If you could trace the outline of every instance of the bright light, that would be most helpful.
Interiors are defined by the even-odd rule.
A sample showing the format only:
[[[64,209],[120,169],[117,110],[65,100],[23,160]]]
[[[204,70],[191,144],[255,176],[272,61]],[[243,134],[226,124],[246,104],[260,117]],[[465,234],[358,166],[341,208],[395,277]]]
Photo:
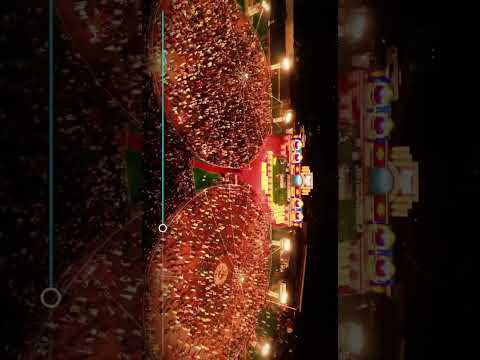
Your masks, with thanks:
[[[264,10],[268,12],[269,10],[270,12],[270,4],[266,1],[265,0],[261,2],[263,3],[261,4]]]
[[[280,300],[281,304],[287,304],[288,300],[288,294],[285,290],[284,292],[282,292],[280,296]]]
[[[291,62],[289,58],[285,57],[286,58],[283,58],[281,65],[283,70],[287,71],[290,70],[291,66],[292,66]]]
[[[291,242],[289,238],[286,238],[282,240],[282,245],[283,249],[285,252],[289,252],[291,249]]]
[[[262,346],[261,351],[261,355],[265,357],[269,355],[271,350],[271,346],[270,343],[266,343]]]
[[[242,274],[239,279],[242,284],[245,280],[245,278]]]
[[[285,123],[290,123],[292,121],[293,117],[293,111],[290,110],[286,112],[284,116]]]
[[[249,77],[248,73],[245,73],[244,75],[245,79],[248,79]]]
[[[359,16],[355,16],[351,24],[351,35],[354,40],[359,40],[364,34],[366,30],[367,26],[367,21],[366,17],[362,15],[357,15]]]

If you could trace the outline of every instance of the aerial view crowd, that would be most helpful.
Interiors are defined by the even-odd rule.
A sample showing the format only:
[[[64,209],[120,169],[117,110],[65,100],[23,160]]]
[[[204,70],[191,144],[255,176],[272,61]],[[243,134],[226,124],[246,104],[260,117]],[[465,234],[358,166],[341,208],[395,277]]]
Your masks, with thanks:
[[[37,249],[34,244],[35,233],[10,257],[2,260],[2,265],[13,270],[18,266],[45,269],[10,285],[12,294],[20,288],[25,301],[17,310],[30,320],[23,339],[25,358],[83,358],[106,352],[119,359],[138,359],[147,354],[159,359],[240,359],[261,351],[268,336],[259,331],[259,317],[272,318],[267,302],[270,283],[271,218],[250,186],[224,177],[215,186],[196,193],[192,169],[193,160],[228,168],[248,167],[271,132],[272,117],[270,68],[251,23],[234,0],[192,2],[180,0],[153,2],[149,17],[142,20],[128,1],[104,2],[97,6],[90,1],[69,1],[59,4],[55,48],[55,159],[55,281],[63,299],[56,308],[44,308],[36,296],[45,286],[48,259],[47,248]],[[141,132],[142,181],[140,202],[132,203],[129,193],[128,163],[125,159],[125,134]],[[148,41],[146,57],[134,41],[141,31]],[[44,198],[32,212],[49,212]],[[37,41],[38,56],[48,59],[41,42]],[[159,232],[162,216],[167,226]]]

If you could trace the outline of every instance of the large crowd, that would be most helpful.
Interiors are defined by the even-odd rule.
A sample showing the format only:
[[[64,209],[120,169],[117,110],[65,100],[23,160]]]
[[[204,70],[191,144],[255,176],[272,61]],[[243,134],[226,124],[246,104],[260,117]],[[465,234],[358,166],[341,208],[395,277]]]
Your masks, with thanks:
[[[174,360],[215,359],[237,359],[244,354],[255,335],[258,313],[265,303],[268,287],[269,223],[255,199],[253,191],[247,187],[228,184],[207,189],[199,193],[175,214],[165,235],[160,234],[147,266],[146,327],[150,350],[156,359]]]
[[[236,168],[244,166],[253,160],[265,138],[271,131],[272,117],[270,92],[271,84],[269,67],[257,37],[235,0],[208,0],[196,2],[185,0],[174,0],[163,3],[153,12],[150,33],[150,50],[151,63],[162,62],[162,22],[161,11],[165,11],[164,38],[165,54],[165,105],[169,118],[185,141],[197,157],[211,164]],[[161,67],[156,66],[152,72],[157,96],[161,99],[162,77]]]
[[[57,272],[62,272],[63,263],[68,264],[81,256],[87,243],[101,238],[122,226],[128,218],[128,191],[125,175],[125,164],[119,151],[117,138],[127,125],[129,117],[108,103],[108,98],[94,82],[89,73],[71,51],[67,43],[57,42],[57,59],[58,72],[55,81],[59,90],[56,95],[55,150],[55,226],[56,252],[58,260]]]
[[[164,174],[165,180],[162,190],[162,126],[161,111],[152,93],[146,112],[143,155],[144,163],[144,187],[145,201],[144,205],[146,230],[153,236],[158,233],[158,227],[162,221],[162,199],[163,203],[165,222],[174,213],[178,206],[194,196],[195,190],[191,164],[193,156],[181,140],[172,126],[165,119],[164,144]]]
[[[5,174],[12,175],[4,180],[0,196],[4,205],[2,215],[5,225],[0,235],[5,246],[0,257],[1,277],[5,286],[2,304],[6,310],[5,323],[11,327],[1,332],[11,334],[1,339],[2,354],[7,358],[20,358],[26,335],[35,331],[36,325],[44,323],[45,309],[40,302],[40,294],[48,285],[48,215],[49,209],[48,194],[48,32],[44,31],[49,26],[46,5],[33,2],[28,9],[16,4],[15,15],[2,17],[2,33],[8,34],[10,60],[3,69],[2,80],[15,75],[14,87],[2,86],[2,98],[6,100],[0,111],[4,128],[2,142],[9,150],[7,159],[1,162]],[[95,79],[78,52],[71,45],[71,37],[59,31],[55,34],[54,181],[54,281],[62,292],[61,275],[78,262],[92,247],[123,226],[128,219],[129,214],[124,162],[118,150],[117,137],[130,120],[129,115],[109,96]],[[16,24],[23,24],[22,31],[9,32]],[[14,145],[12,141],[19,138],[21,142]]]
[[[69,36],[72,48],[79,52],[85,67],[90,73],[92,77],[102,88],[103,92],[118,103],[129,116],[129,121],[134,122],[140,127],[143,114],[143,86],[145,78],[144,33],[144,14],[139,7],[137,0],[106,0],[102,1],[84,0],[64,0],[56,4],[56,13],[59,27]]]
[[[142,218],[139,216],[87,253],[80,259],[71,264],[65,276],[61,278],[63,299],[60,305],[49,313],[48,319],[43,319],[27,340],[26,359],[46,359],[51,352],[54,359],[80,359],[91,358],[108,353],[108,358],[126,360],[142,359],[144,354],[144,344],[141,300],[144,290],[144,257],[142,249]]]
[[[23,140],[17,164],[11,159],[0,164],[2,170],[17,175],[18,181],[4,180],[5,190],[0,192],[2,203],[16,205],[0,207],[4,221],[13,232],[1,231],[0,238],[6,244],[0,257],[0,267],[6,287],[2,305],[9,310],[5,320],[15,328],[2,346],[9,358],[21,358],[18,348],[26,343],[24,334],[30,333],[27,353],[33,358],[45,358],[53,339],[55,358],[79,359],[101,353],[108,353],[120,359],[140,359],[143,337],[138,322],[142,317],[141,301],[143,284],[145,228],[154,237],[158,235],[162,204],[161,148],[158,68],[153,65],[153,97],[145,109],[145,78],[142,40],[138,40],[138,27],[129,35],[124,31],[139,23],[137,9],[132,13],[133,0],[99,1],[67,1],[59,3],[60,29],[55,38],[55,219],[55,278],[65,299],[46,321],[48,311],[40,304],[39,295],[48,284],[48,50],[46,23],[37,23],[37,16],[47,13],[45,8],[32,6],[23,16],[30,21],[16,45],[31,48],[36,57],[35,65],[24,59],[0,68],[6,74],[13,69],[24,76],[13,89],[3,87],[10,107],[0,108],[0,118],[3,122],[2,143],[14,149],[9,137],[17,132]],[[150,279],[164,267],[186,279],[173,283],[164,305],[171,310],[164,314],[149,310],[150,336],[163,336],[153,322],[162,319],[169,321],[170,359],[189,359],[201,353],[207,359],[237,358],[248,345],[255,330],[257,313],[265,300],[267,287],[268,222],[249,189],[241,186],[226,185],[210,189],[196,196],[191,168],[192,157],[223,166],[241,167],[252,160],[270,129],[269,69],[259,44],[233,0],[189,2],[169,1],[166,31],[174,36],[167,39],[167,116],[165,130],[165,216],[170,226],[165,238],[157,237],[149,263]],[[133,207],[129,204],[125,162],[119,147],[122,135],[131,124],[144,127],[144,184],[143,223],[129,224]],[[28,132],[18,126],[15,118],[29,119]],[[158,32],[153,31],[151,38],[157,42],[150,55],[158,51]],[[165,247],[166,260],[158,259],[158,250]],[[4,16],[0,21],[3,30],[9,19]],[[159,29],[157,20],[152,22],[152,29]]]

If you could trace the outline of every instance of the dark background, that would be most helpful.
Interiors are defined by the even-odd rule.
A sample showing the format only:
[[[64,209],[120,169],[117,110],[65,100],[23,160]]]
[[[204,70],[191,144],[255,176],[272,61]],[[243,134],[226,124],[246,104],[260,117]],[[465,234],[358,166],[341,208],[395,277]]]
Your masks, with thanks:
[[[303,312],[297,322],[298,343],[295,359],[314,359],[318,358],[333,359],[337,357],[337,210],[338,203],[337,176],[337,92],[336,88],[337,76],[337,1],[324,1],[316,2],[305,0],[295,2],[295,27],[296,53],[299,58],[297,66],[293,98],[299,121],[304,123],[307,136],[307,153],[305,157],[305,163],[309,164],[314,174],[314,188],[305,206],[305,218],[308,225],[308,246],[307,269],[305,281]]]
[[[410,146],[413,158],[419,162],[420,202],[413,207],[408,219],[393,222],[393,228],[400,242],[397,250],[399,277],[399,281],[404,291],[403,308],[396,310],[402,312],[398,331],[402,333],[405,340],[405,359],[421,359],[430,358],[434,353],[434,337],[436,321],[442,319],[441,311],[436,315],[435,305],[448,295],[446,272],[455,271],[455,266],[448,267],[446,261],[448,251],[445,225],[452,224],[453,217],[449,220],[456,200],[454,195],[450,193],[451,178],[456,176],[462,165],[454,160],[458,144],[461,140],[449,133],[449,127],[442,101],[446,82],[440,71],[440,62],[442,55],[440,40],[440,21],[438,4],[432,2],[394,1],[386,2],[377,1],[375,5],[380,28],[387,43],[398,46],[402,75],[402,83],[399,102],[393,109],[393,117],[396,126],[393,132],[392,144]]]

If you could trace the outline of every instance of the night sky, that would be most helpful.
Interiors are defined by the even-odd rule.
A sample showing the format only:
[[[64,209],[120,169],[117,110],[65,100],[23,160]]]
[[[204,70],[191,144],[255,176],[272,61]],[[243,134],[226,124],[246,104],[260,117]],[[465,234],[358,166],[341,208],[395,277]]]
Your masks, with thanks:
[[[299,342],[296,354],[297,359],[311,359],[313,354],[321,354],[321,358],[334,359],[337,355],[337,198],[337,186],[337,103],[336,99],[337,47],[336,35],[337,27],[337,1],[314,2],[310,1],[295,1],[295,37],[299,44],[295,53],[301,58],[295,73],[299,75],[295,82],[294,101],[299,120],[304,123],[307,134],[307,154],[305,159],[314,173],[314,189],[306,203],[305,211],[309,230],[308,267],[305,280],[304,299],[304,312],[298,322]]]
[[[391,141],[393,145],[410,146],[414,160],[419,162],[420,200],[413,208],[408,219],[393,222],[393,228],[401,245],[398,250],[399,264],[399,279],[405,290],[404,322],[401,329],[406,340],[405,359],[431,357],[433,344],[434,292],[446,253],[446,246],[439,221],[445,213],[450,201],[447,188],[449,172],[447,162],[440,154],[451,146],[442,130],[442,109],[439,102],[441,85],[440,66],[440,23],[434,7],[427,3],[422,3],[423,7],[408,1],[397,2],[379,3],[377,18],[381,21],[380,27],[388,43],[398,46],[402,75],[402,84],[399,103],[394,108],[392,116],[396,125]]]

